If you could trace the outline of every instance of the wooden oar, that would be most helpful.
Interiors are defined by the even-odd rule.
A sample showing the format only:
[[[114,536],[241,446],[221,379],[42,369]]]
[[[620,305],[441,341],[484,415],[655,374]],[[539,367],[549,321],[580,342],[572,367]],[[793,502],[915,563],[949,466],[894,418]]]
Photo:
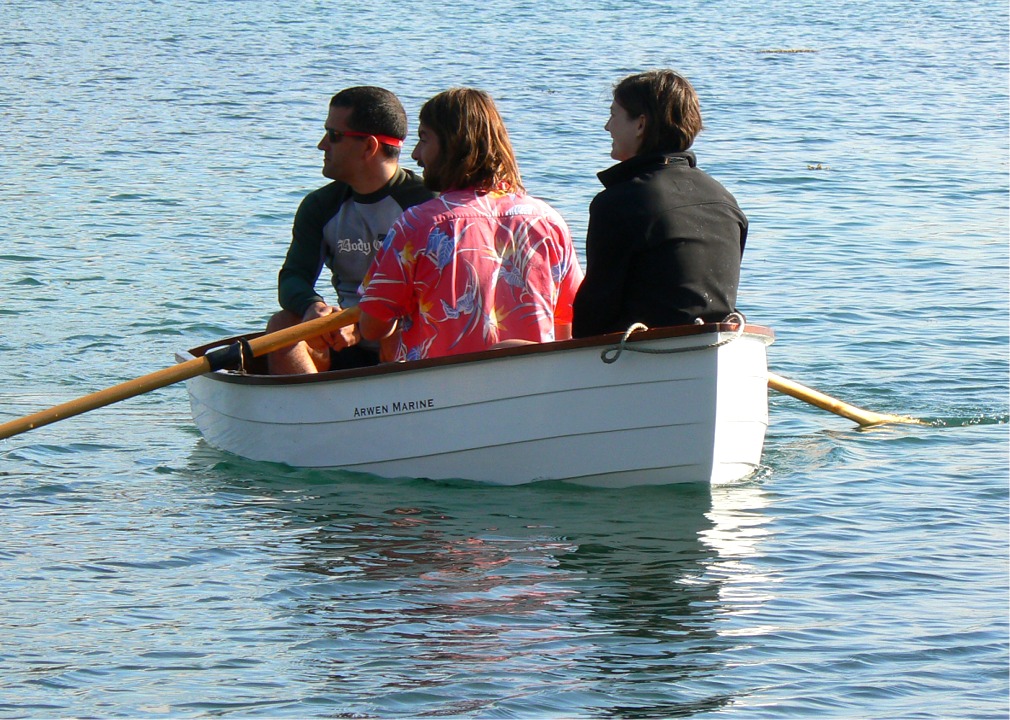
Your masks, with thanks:
[[[215,350],[207,354],[62,404],[0,425],[0,440],[8,437],[163,387],[186,380],[211,371],[239,366],[245,353],[257,357],[357,322],[359,309],[354,307],[281,330]]]
[[[892,423],[929,425],[924,421],[911,417],[877,413],[859,408],[773,373],[768,372],[768,384],[771,388],[853,421],[864,427]]]

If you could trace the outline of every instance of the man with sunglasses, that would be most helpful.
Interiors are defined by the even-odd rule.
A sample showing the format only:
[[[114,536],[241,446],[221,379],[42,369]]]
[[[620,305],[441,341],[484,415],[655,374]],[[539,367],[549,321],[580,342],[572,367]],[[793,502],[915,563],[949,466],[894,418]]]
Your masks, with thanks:
[[[279,274],[278,298],[282,309],[270,319],[266,331],[273,332],[356,305],[358,288],[385,236],[404,209],[436,197],[414,173],[399,166],[399,153],[407,133],[407,117],[402,105],[393,93],[378,87],[364,86],[344,89],[331,99],[323,137],[317,147],[324,152],[322,175],[334,181],[304,197],[294,219],[292,241]],[[378,346],[374,343],[362,343],[356,326],[350,326],[268,355],[271,374],[300,374],[371,365],[378,362]],[[324,265],[329,268],[337,302],[331,305],[314,289]]]

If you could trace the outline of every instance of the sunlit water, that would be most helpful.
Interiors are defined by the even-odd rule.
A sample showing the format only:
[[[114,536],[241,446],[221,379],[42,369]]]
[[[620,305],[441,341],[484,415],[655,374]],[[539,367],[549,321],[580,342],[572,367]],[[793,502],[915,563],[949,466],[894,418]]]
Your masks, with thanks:
[[[1007,7],[999,2],[651,2],[490,4],[243,2],[9,2],[0,7],[0,363],[0,419],[8,420],[165,367],[177,350],[261,326],[275,307],[275,281],[299,198],[322,183],[318,143],[329,95],[348,84],[380,84],[400,94],[413,121],[424,98],[454,84],[478,85],[494,94],[508,122],[528,188],[564,213],[581,248],[596,172],[609,165],[605,123],[611,83],[634,70],[671,65],[691,77],[701,94],[706,127],[696,146],[701,164],[735,193],[752,222],[739,304],[750,320],[774,327],[771,369],[866,408],[921,416],[933,424],[856,431],[849,422],[774,393],[763,470],[743,484],[711,491],[700,485],[611,491],[552,484],[500,488],[300,470],[236,459],[205,446],[192,426],[184,388],[175,386],[0,442],[0,717],[682,717],[994,718],[1007,716],[1008,290]]]

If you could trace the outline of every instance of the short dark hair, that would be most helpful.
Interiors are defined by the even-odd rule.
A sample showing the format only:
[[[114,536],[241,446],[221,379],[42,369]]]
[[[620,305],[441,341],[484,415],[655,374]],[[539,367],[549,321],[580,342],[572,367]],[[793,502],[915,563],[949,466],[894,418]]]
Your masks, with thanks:
[[[665,69],[649,71],[626,77],[615,86],[613,94],[615,101],[633,118],[644,116],[647,121],[638,154],[661,152],[682,152],[690,148],[703,127],[698,96],[688,80],[674,71]]]
[[[500,190],[523,195],[524,190],[516,159],[505,124],[490,95],[483,91],[470,88],[451,88],[429,99],[421,108],[420,123],[437,136],[439,143],[439,155],[433,166],[425,166],[425,184],[439,192],[456,189],[475,189],[481,192]]]
[[[359,86],[344,89],[333,96],[330,102],[331,107],[349,108],[351,112],[348,117],[348,126],[350,130],[389,136],[403,140],[407,135],[407,116],[401,103],[393,93],[380,87],[370,86]],[[397,147],[381,144],[384,152],[388,158],[397,158],[401,149]]]

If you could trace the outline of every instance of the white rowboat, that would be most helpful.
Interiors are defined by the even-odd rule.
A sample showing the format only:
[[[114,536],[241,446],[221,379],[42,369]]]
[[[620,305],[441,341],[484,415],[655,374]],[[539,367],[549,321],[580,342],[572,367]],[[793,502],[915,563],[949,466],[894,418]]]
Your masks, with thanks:
[[[728,483],[747,476],[759,466],[768,422],[766,349],[775,337],[769,328],[722,323],[657,329],[538,345],[529,345],[423,361],[309,375],[281,376],[222,370],[187,380],[194,421],[210,445],[246,458],[303,467],[338,468],[390,477],[457,478],[506,485],[554,479],[605,487],[694,482]],[[237,339],[233,338],[176,355],[182,363]]]

